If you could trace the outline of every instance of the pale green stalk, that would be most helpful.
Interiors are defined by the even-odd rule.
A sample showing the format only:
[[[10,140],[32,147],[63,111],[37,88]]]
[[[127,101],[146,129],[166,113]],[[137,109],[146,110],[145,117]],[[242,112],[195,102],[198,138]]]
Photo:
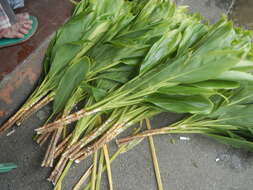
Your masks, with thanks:
[[[108,150],[106,143],[103,147],[103,151],[104,153],[105,159],[107,170],[109,185],[109,189],[112,190],[113,190],[112,174],[111,169],[110,162],[110,158]]]
[[[97,163],[98,153],[97,150],[94,154],[93,161],[93,166],[91,180],[91,186],[90,190],[95,190],[96,186],[96,181],[97,167]]]
[[[158,190],[163,190],[163,186],[160,172],[158,161],[155,148],[154,142],[152,136],[150,136],[149,139],[150,149],[152,157],[153,164],[155,172],[158,188]],[[148,119],[144,119],[146,120],[146,123],[147,129],[151,130],[149,129],[151,129],[151,125],[149,120]]]
[[[125,151],[125,146],[120,147],[115,153],[114,153],[110,159],[110,165],[121,153],[125,152],[124,149]],[[88,183],[84,189],[82,190],[86,190],[90,188],[91,184],[92,183]],[[106,171],[107,167],[107,165],[104,165],[102,171],[102,173]]]
[[[91,165],[88,169],[83,175],[78,182],[74,187],[73,190],[79,190],[80,189],[82,185],[88,177],[92,172],[93,165]]]
[[[102,175],[103,171],[104,159],[104,154],[103,149],[101,149],[100,154],[98,169],[97,175],[95,176],[97,176],[96,179],[97,177],[96,182],[96,189],[94,190],[100,190],[101,182]]]

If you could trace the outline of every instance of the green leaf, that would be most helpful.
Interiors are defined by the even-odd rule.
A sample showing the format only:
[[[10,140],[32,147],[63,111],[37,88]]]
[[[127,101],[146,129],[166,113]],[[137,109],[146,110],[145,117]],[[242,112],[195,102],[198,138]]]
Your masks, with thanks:
[[[253,76],[252,74],[238,71],[227,71],[223,73],[216,78],[216,79],[223,80],[238,81],[253,81]]]
[[[231,81],[215,80],[207,80],[209,81],[205,81],[191,84],[194,86],[207,89],[235,89],[240,87],[240,84],[237,82]]]
[[[253,58],[249,58],[251,59],[244,59],[239,62],[234,68],[233,66],[233,70],[245,72],[248,72],[253,71],[253,60],[252,60]]]
[[[73,12],[73,16],[75,16],[81,13],[85,10],[85,7],[86,9],[89,2],[87,1],[80,1],[76,6]]]
[[[56,52],[58,48],[67,43],[68,43],[81,40],[81,39],[85,32],[86,31],[90,28],[90,26],[94,20],[95,16],[95,13],[93,12],[88,13],[84,12],[80,14],[71,18],[59,31],[58,37],[53,51]]]
[[[50,78],[51,77],[59,72],[61,72],[75,56],[81,49],[81,46],[74,44],[68,43],[70,44],[65,44],[57,49],[57,51],[54,56],[51,65],[49,73]]]
[[[142,28],[148,24],[150,24],[158,21],[163,19],[167,19],[175,15],[175,3],[170,1],[169,1],[149,0],[142,9],[138,15],[137,20],[136,18],[135,25],[139,26],[138,27],[138,28]]]
[[[246,140],[246,139],[242,137],[231,131],[227,131],[228,134],[231,138],[236,139],[242,140]]]
[[[204,25],[203,24],[194,22],[194,23],[188,26],[183,33],[183,36],[178,48],[177,53],[178,56],[182,55],[184,52],[188,50],[188,48],[192,47],[205,33],[206,35],[207,29],[208,28]]]
[[[183,85],[177,85],[179,86],[169,87],[163,87],[159,89],[158,90],[157,92],[162,94],[173,95],[201,95],[199,94],[208,95],[216,94],[214,93],[216,92],[211,89],[204,88],[200,87],[189,86]]]
[[[97,79],[95,82],[96,85],[94,85],[98,88],[102,89],[106,91],[110,91],[111,89],[111,91],[115,89],[117,87],[121,85],[121,84],[115,81],[104,79]]]
[[[165,58],[171,53],[176,50],[176,46],[177,47],[182,36],[180,32],[178,30],[174,30],[174,31],[167,32],[161,39],[152,46],[150,50],[147,54],[140,69],[140,73],[146,72],[147,71],[151,69],[155,66],[159,64],[161,60]]]
[[[220,110],[220,114],[219,119],[221,119],[220,123],[225,124],[244,127],[252,127],[253,125],[253,116],[252,118],[253,112],[253,105],[251,104],[247,104],[249,105],[235,105],[224,107],[227,109],[222,109],[222,113]]]
[[[187,84],[199,82],[209,80],[214,78],[220,75],[224,72],[228,70],[232,67],[239,61],[238,52],[234,51],[222,51],[216,52],[210,52],[205,55],[197,56],[193,56],[190,52],[188,55],[182,56],[178,58],[174,61],[170,60],[165,64],[161,64],[143,75],[136,80],[128,84],[128,89],[132,89],[136,88],[139,92],[139,88],[144,89],[148,87],[153,88],[159,84],[164,83],[162,84],[166,85],[165,81],[169,83],[178,83]]]
[[[233,96],[230,98],[231,104],[246,104],[253,103],[253,82],[243,82],[242,84],[241,82],[241,87],[237,90],[233,92]]]
[[[200,55],[202,56],[191,56],[186,60],[182,63],[181,61],[178,61],[174,63],[169,66],[170,70],[169,72],[168,70],[168,77],[172,82],[189,83],[199,82],[212,79],[223,74],[224,72],[228,70],[232,67],[237,64],[241,55],[239,54],[238,56],[238,52],[234,51],[215,51],[205,54]]]
[[[0,164],[0,173],[3,173],[11,171],[13,169],[17,168],[17,165],[16,165],[12,163],[6,163],[4,164]]]
[[[243,148],[248,150],[253,151],[253,143],[249,141],[245,140],[241,140],[236,138],[236,139],[234,138],[222,136],[211,134],[207,134],[207,136],[209,136],[213,138],[221,143],[225,144],[230,145],[236,148]]]
[[[145,101],[146,101],[164,110],[179,113],[191,113],[206,114],[210,113],[213,107],[213,106],[212,102],[208,99],[201,96],[169,96],[157,93],[149,96],[145,97]]]
[[[52,51],[53,48],[56,42],[56,39],[57,35],[55,34],[51,40],[47,49],[43,62],[43,74],[46,75],[49,71],[51,65]]]
[[[113,67],[108,69],[108,72],[135,72],[136,68],[135,66],[125,64],[121,63]]]
[[[123,84],[127,82],[131,79],[132,72],[105,72],[107,73],[103,73],[98,76],[98,78],[105,79],[107,79],[115,81],[120,83],[124,83]]]
[[[85,77],[89,70],[90,64],[90,60],[86,57],[84,57],[84,58],[73,64],[68,68],[67,69],[62,78],[57,89],[54,102],[54,106],[53,107],[54,113],[56,113],[63,109],[68,100],[74,91]]]
[[[116,17],[118,16],[123,5],[124,1],[120,0],[98,0],[100,1],[95,1],[96,7],[96,11],[98,15],[112,14],[113,15]]]
[[[92,94],[96,101],[100,101],[101,100],[105,97],[106,97],[107,93],[108,94],[105,90],[98,88],[92,87],[91,91],[92,89]]]
[[[247,128],[251,135],[253,135],[253,128],[251,127],[249,127]]]
[[[234,31],[232,23],[227,21],[226,19],[222,18],[221,20],[214,25],[212,27],[204,37],[195,45],[194,44],[194,49],[196,48],[197,50],[196,54],[200,55],[204,54],[210,51],[213,51],[219,49],[223,49],[227,47],[231,50],[232,50],[232,48],[231,44],[235,36],[235,31]]]
[[[84,84],[83,87],[90,95],[91,96],[93,96],[96,101],[99,101],[105,97],[108,93],[105,89],[100,88],[96,87],[93,86],[88,84]]]

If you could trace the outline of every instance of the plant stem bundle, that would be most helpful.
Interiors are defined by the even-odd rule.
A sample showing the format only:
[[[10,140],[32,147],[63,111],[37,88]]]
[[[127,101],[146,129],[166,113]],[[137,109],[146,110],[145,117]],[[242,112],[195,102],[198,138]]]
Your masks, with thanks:
[[[251,118],[253,97],[252,93],[253,79],[253,50],[251,40],[251,32],[234,27],[232,23],[225,18],[221,18],[218,22],[212,25],[204,23],[200,15],[188,13],[186,7],[177,7],[171,0],[136,0],[132,1],[118,0],[82,0],[76,4],[73,15],[68,22],[59,29],[49,45],[44,61],[43,80],[21,108],[0,129],[1,134],[12,127],[15,123],[19,125],[32,114],[53,100],[53,110],[49,119],[44,125],[36,129],[37,135],[37,143],[42,144],[51,138],[42,166],[47,167],[55,167],[48,179],[58,188],[69,169],[74,162],[78,163],[93,154],[94,160],[92,171],[91,189],[99,190],[103,165],[105,160],[111,190],[112,184],[107,145],[120,134],[146,118],[150,118],[162,112],[186,113],[190,116],[170,126],[157,129],[151,129],[117,141],[123,143],[126,150],[138,144],[144,137],[158,134],[179,133],[198,133],[210,136],[222,142],[236,146],[252,149],[253,134],[252,129],[253,122]],[[159,189],[163,189],[152,142],[150,137]],[[236,116],[239,111],[242,115]]]

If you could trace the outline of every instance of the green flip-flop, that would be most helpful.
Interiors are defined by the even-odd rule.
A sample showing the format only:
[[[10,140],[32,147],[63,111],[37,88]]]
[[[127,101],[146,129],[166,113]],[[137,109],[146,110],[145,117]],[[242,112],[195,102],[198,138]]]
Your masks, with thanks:
[[[4,164],[0,164],[0,173],[3,173],[8,172],[18,167],[14,164],[12,163],[6,163]]]
[[[25,38],[14,38],[10,39],[6,38],[0,39],[0,48],[16,45],[24,42],[31,38],[35,33],[37,29],[38,25],[38,21],[36,17],[34,16],[30,16],[30,21],[31,19],[33,23],[32,24],[32,28],[28,31],[30,32],[23,37]]]

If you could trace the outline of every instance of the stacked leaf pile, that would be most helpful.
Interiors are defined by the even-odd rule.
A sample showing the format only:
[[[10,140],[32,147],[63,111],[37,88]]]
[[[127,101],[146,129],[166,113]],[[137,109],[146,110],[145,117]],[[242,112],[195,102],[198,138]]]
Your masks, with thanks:
[[[232,23],[225,18],[221,18],[218,22],[212,25],[205,23],[200,15],[188,13],[186,7],[178,7],[170,0],[129,1],[119,0],[83,0],[77,4],[72,17],[64,26],[59,29],[50,44],[44,60],[43,80],[19,111],[0,128],[0,132],[4,132],[15,124],[19,125],[34,112],[53,101],[53,113],[44,126],[36,129],[37,135],[36,140],[40,145],[49,140],[49,145],[42,166],[49,167],[55,166],[49,179],[58,187],[73,162],[80,162],[94,153],[93,178],[99,180],[103,169],[103,163],[96,168],[97,154],[101,149],[100,160],[104,159],[103,154],[107,152],[106,144],[117,137],[122,132],[135,124],[160,113],[167,112],[186,113],[190,116],[168,127],[150,130],[118,141],[122,144],[119,150],[111,159],[112,160],[120,153],[138,143],[143,137],[157,134],[176,133],[201,133],[237,147],[244,147],[253,150],[253,121],[252,117],[253,109],[253,85],[253,51],[251,41],[251,32],[233,27]],[[93,190],[96,185],[93,180],[89,187]],[[108,168],[109,158],[105,156]],[[76,112],[76,104],[79,110]],[[69,125],[76,121],[75,125]]]

